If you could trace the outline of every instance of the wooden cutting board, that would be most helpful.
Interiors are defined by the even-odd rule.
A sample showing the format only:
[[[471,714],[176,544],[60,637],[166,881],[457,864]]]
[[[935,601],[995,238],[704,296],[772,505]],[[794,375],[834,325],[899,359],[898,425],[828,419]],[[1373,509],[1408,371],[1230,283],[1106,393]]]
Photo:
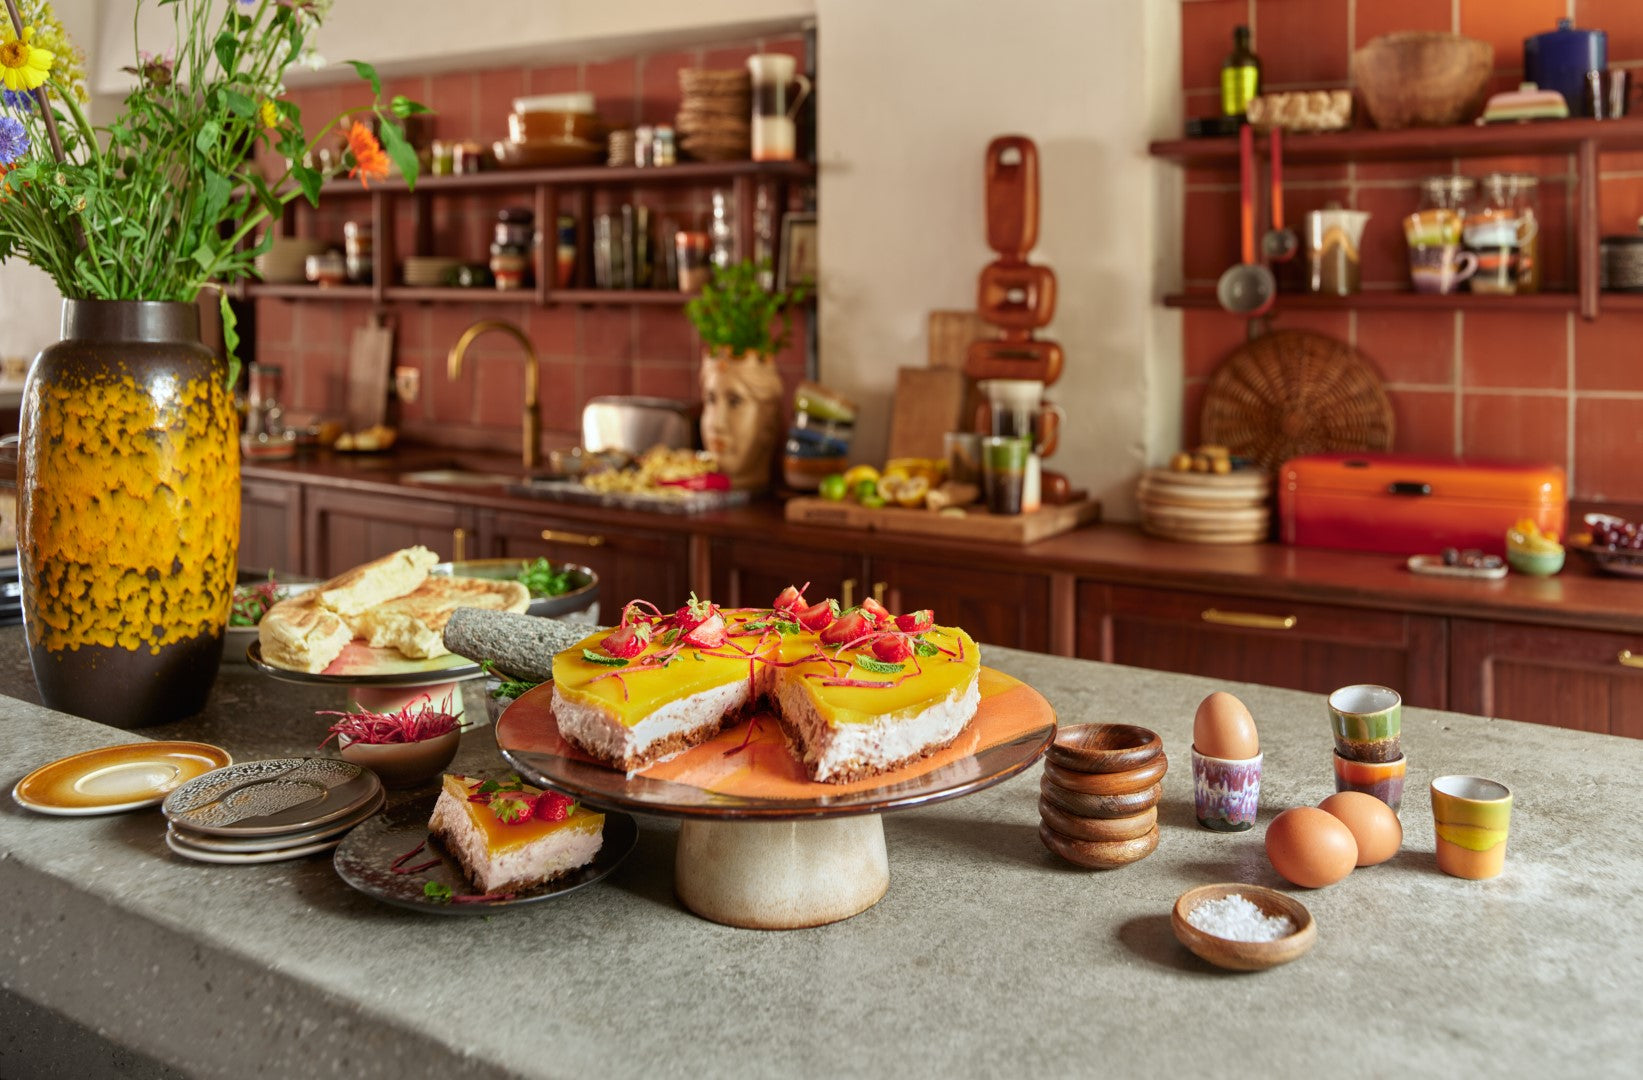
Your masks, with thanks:
[[[853,502],[827,500],[815,497],[797,497],[786,502],[785,516],[788,521],[823,524],[873,531],[944,537],[1027,545],[1100,519],[1101,503],[1091,500],[1056,506],[1046,505],[1036,512],[1017,515],[993,515],[978,507],[969,508],[964,517],[946,516],[926,510],[893,507],[867,508]]]
[[[977,340],[996,340],[1002,331],[986,322],[975,311],[931,311],[928,318],[928,346],[927,363],[929,368],[949,368],[962,370],[966,363],[970,345]]]
[[[369,322],[355,331],[352,341],[347,378],[346,409],[349,431],[361,431],[385,422],[388,403],[388,391],[393,350],[393,332],[379,313]]]
[[[901,367],[898,372],[889,436],[888,458],[911,457],[941,459],[945,455],[944,434],[969,429],[964,419],[966,383],[963,371],[958,369]]]

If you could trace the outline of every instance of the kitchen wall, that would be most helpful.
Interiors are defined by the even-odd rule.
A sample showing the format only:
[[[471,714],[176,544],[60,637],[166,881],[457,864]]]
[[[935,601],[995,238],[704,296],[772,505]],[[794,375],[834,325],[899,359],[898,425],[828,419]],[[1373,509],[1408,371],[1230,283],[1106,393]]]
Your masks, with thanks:
[[[1314,330],[1355,344],[1382,373],[1396,412],[1398,451],[1552,463],[1568,468],[1573,496],[1591,500],[1643,502],[1643,365],[1639,361],[1643,314],[1607,312],[1591,323],[1573,313],[1528,311],[1286,311],[1280,296],[1271,326]],[[1631,0],[1181,0],[1182,87],[1189,116],[1218,112],[1218,74],[1236,24],[1250,25],[1268,90],[1346,86],[1352,49],[1378,35],[1397,30],[1450,30],[1494,43],[1497,68],[1492,89],[1514,88],[1521,77],[1522,38],[1552,29],[1558,17],[1573,17],[1578,27],[1608,30],[1610,63],[1643,70],[1643,13]],[[1573,289],[1573,159],[1562,157],[1326,166],[1287,168],[1286,212],[1293,220],[1332,201],[1372,212],[1363,247],[1364,289],[1407,288],[1406,256],[1399,220],[1418,203],[1418,179],[1437,172],[1527,171],[1538,175],[1545,288]],[[1236,172],[1192,169],[1185,174],[1183,268],[1188,287],[1211,287],[1222,270],[1238,258]],[[1209,373],[1245,336],[1244,320],[1215,311],[1185,312],[1183,424],[1188,442],[1194,442],[1203,387]],[[1603,233],[1636,233],[1643,210],[1643,154],[1609,154],[1600,161]]]

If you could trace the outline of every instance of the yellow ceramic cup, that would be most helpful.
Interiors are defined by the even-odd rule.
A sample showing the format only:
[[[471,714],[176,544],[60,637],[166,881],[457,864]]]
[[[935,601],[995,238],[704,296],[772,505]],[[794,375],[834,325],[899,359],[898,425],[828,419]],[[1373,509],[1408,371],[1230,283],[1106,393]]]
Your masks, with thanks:
[[[1480,777],[1452,775],[1435,778],[1430,787],[1435,826],[1438,865],[1446,874],[1466,879],[1478,880],[1496,877],[1503,871],[1513,796],[1504,784]]]

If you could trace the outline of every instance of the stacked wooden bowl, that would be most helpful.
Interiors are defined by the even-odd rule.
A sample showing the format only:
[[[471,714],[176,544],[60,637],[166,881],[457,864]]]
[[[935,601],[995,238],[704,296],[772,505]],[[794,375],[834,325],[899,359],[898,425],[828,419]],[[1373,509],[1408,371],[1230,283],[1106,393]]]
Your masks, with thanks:
[[[1272,478],[1263,470],[1251,469],[1222,474],[1153,469],[1144,473],[1138,484],[1136,495],[1143,531],[1161,538],[1193,543],[1251,543],[1266,540],[1270,526],[1269,496]]]
[[[1041,817],[1040,838],[1048,849],[1070,862],[1088,868],[1113,870],[1150,855],[1158,845],[1157,805],[1167,764],[1159,735],[1147,729],[1125,724],[1086,724],[1061,728],[1047,753],[1039,803]]]
[[[678,71],[682,97],[675,121],[681,148],[697,161],[718,161],[746,159],[751,155],[751,85],[749,73],[744,69],[725,70],[689,68]]]

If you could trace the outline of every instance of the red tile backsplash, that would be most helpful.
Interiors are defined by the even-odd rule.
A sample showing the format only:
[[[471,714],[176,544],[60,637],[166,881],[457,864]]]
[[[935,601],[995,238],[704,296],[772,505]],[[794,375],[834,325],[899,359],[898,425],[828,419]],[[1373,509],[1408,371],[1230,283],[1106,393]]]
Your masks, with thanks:
[[[1554,30],[1558,19],[1568,15],[1567,0],[1459,0],[1459,33],[1492,43],[1495,49],[1494,65],[1497,70],[1508,69],[1521,70],[1523,66],[1522,41],[1528,36]]]
[[[1349,4],[1315,0],[1256,0],[1256,35],[1255,50],[1263,63],[1263,84],[1267,86],[1289,86],[1297,84],[1326,86],[1343,84],[1347,78],[1350,47]]]
[[[1376,37],[1395,32],[1408,31],[1448,31],[1452,29],[1452,13],[1450,5],[1432,0],[1370,0],[1355,4],[1354,48],[1359,47]]]
[[[1465,314],[1462,377],[1465,387],[1553,389],[1567,390],[1567,316],[1537,312],[1493,312],[1473,311]]]
[[[1213,107],[1201,112],[1193,111],[1190,115],[1219,115],[1220,70],[1224,60],[1232,52],[1234,27],[1252,23],[1253,5],[1250,0],[1196,0],[1182,5],[1182,70],[1183,86],[1188,89],[1214,90]],[[1252,42],[1259,55],[1260,42]]]
[[[1395,450],[1401,453],[1439,457],[1452,457],[1455,452],[1454,430],[1455,424],[1455,395],[1448,391],[1392,390],[1387,392],[1393,406]]]
[[[1464,394],[1462,401],[1462,454],[1467,458],[1528,463],[1549,462],[1562,463],[1567,460],[1568,397],[1564,394]]]
[[[1608,59],[1611,64],[1643,61],[1643,21],[1638,20],[1638,8],[1635,0],[1574,0],[1572,13],[1576,27],[1583,29],[1604,29],[1608,35]]]
[[[1446,311],[1423,312],[1400,312],[1397,318],[1373,317],[1373,313],[1359,312],[1356,345],[1378,369],[1384,381],[1391,384],[1453,387],[1455,376],[1456,313]],[[1408,427],[1400,422],[1399,431],[1408,431]]]
[[[1574,473],[1576,490],[1584,497],[1620,501],[1643,501],[1643,470],[1637,466],[1643,459],[1643,400],[1581,397],[1576,399],[1575,418],[1576,442]]]

